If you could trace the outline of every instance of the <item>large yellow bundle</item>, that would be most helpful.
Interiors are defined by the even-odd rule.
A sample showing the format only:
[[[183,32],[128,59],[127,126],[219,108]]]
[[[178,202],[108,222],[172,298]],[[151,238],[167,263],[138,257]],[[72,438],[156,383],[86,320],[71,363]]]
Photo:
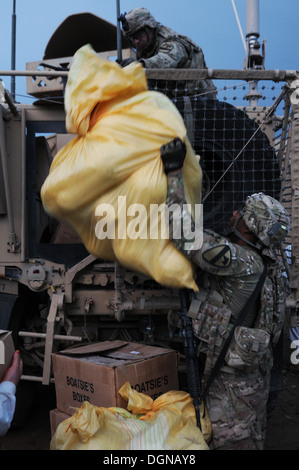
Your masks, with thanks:
[[[177,288],[184,287],[196,290],[191,263],[177,250],[169,239],[164,239],[165,234],[158,230],[158,238],[154,239],[151,232],[150,209],[153,204],[163,205],[166,200],[167,182],[160,156],[160,147],[178,136],[187,144],[187,153],[183,169],[184,183],[187,201],[193,209],[195,204],[200,203],[201,191],[201,172],[197,157],[194,153],[187,138],[184,123],[177,109],[167,97],[160,93],[148,90],[145,72],[140,64],[134,63],[123,69],[116,63],[103,60],[87,45],[77,51],[70,71],[65,94],[66,124],[68,132],[77,136],[63,148],[55,157],[48,176],[42,188],[42,198],[45,209],[50,215],[74,228],[90,253],[101,259],[118,260],[121,264],[150,276],[161,284]],[[159,224],[166,213],[162,211],[159,217]],[[147,213],[144,219],[144,207]]]
[[[148,396],[131,389],[130,385],[127,381],[118,392],[128,401],[127,410],[120,408],[105,408],[92,405],[85,401],[73,416],[60,423],[51,441],[51,450],[209,450],[204,436],[196,424],[194,407],[190,395],[182,391],[170,391],[162,395],[154,401]]]

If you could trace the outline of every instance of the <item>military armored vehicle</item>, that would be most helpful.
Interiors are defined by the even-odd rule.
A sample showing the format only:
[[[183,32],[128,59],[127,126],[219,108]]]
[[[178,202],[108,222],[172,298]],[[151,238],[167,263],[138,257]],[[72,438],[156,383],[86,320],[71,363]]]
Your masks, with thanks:
[[[94,257],[87,252],[76,233],[49,217],[44,211],[40,195],[41,186],[48,174],[52,160],[61,147],[74,136],[67,135],[63,102],[63,90],[73,55],[80,46],[90,42],[96,53],[113,61],[119,52],[115,26],[89,13],[70,16],[61,24],[50,39],[42,59],[28,64],[25,71],[0,71],[0,75],[27,76],[27,92],[34,100],[32,104],[21,104],[2,86],[0,93],[0,237],[0,328],[13,330],[16,347],[21,348],[24,365],[23,380],[39,382],[46,385],[52,382],[51,353],[84,342],[119,339],[180,348],[181,340],[179,332],[174,326],[176,317],[181,307],[178,291],[160,285],[140,273],[127,270],[117,262],[113,263]],[[299,102],[297,94],[299,79],[297,71],[266,70],[264,66],[264,52],[258,41],[257,31],[247,31],[247,56],[243,70],[147,70],[149,87],[167,94],[174,102],[184,118],[190,140],[196,152],[200,155],[204,176],[203,204],[205,225],[219,232],[223,232],[225,221],[233,208],[239,207],[247,194],[263,191],[280,199],[292,215],[292,231],[286,245],[292,244],[292,268],[287,262],[287,250],[282,250],[290,287],[289,308],[297,308],[299,243],[295,233],[298,217],[297,158],[299,161],[298,128]],[[182,82],[212,78],[218,90],[217,100],[198,95],[184,96]],[[122,57],[129,57],[133,53],[122,37]],[[77,34],[79,24],[89,26]],[[60,38],[71,38],[69,43]]]

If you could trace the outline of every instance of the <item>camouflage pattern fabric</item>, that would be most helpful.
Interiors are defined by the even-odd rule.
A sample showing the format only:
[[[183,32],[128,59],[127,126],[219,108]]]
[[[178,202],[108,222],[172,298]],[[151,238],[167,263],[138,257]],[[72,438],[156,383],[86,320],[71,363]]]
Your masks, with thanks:
[[[270,247],[271,244],[279,244],[286,236],[288,232],[290,224],[290,219],[284,207],[275,199],[262,193],[257,193],[247,197],[245,204],[243,219],[247,226],[265,246]]]
[[[267,403],[270,384],[270,372],[273,363],[272,349],[279,339],[282,329],[285,307],[285,286],[281,268],[276,256],[275,261],[269,258],[267,277],[261,292],[260,301],[253,306],[243,326],[236,328],[233,339],[226,354],[225,362],[209,390],[207,398],[207,406],[213,429],[213,439],[209,447],[216,449],[262,449],[265,437]],[[199,351],[205,352],[205,364],[203,378],[203,389],[213,366],[220,352],[223,341],[256,285],[263,270],[263,262],[260,255],[253,248],[236,245],[225,238],[211,231],[204,231],[203,244],[200,250],[184,252],[184,240],[173,240],[176,247],[187,255],[198,268],[198,284],[201,288],[195,299],[199,304],[191,304],[189,315],[193,318],[194,332],[199,341]],[[181,204],[185,202],[183,182],[180,171],[168,175],[168,183],[167,204]],[[215,293],[219,294],[215,303]]]
[[[239,370],[248,370],[246,371],[254,370],[258,367],[266,354],[269,346],[270,336],[267,332],[261,329],[244,327],[245,326],[238,326],[234,332],[234,336],[229,349],[227,352],[225,360],[228,365]]]
[[[157,22],[147,10],[143,8],[137,8],[124,15],[127,21],[127,33],[124,27],[125,34],[129,37],[144,27],[150,27],[155,29],[155,39],[152,46],[145,52],[136,51],[136,59],[141,62],[145,68],[170,68],[203,69],[207,68],[204,56],[202,49],[186,36],[180,35],[173,30]],[[205,97],[216,97],[216,89],[211,79],[197,81],[187,81],[187,90],[188,94],[204,94]]]
[[[121,16],[121,20],[123,24],[123,29],[125,34],[130,37],[138,31],[144,27],[149,27],[154,29],[159,25],[149,11],[146,8],[140,7],[136,8]]]
[[[167,191],[166,204],[169,208],[173,205],[181,209],[178,211],[179,217],[176,217],[176,212],[169,211],[169,237],[180,252],[189,257],[191,250],[185,251],[184,246],[188,240],[190,244],[190,237],[187,241],[183,229],[183,227],[190,226],[190,229],[194,232],[195,224],[189,212],[186,207],[183,178],[182,176],[181,169],[175,172],[172,172],[167,178]]]
[[[193,318],[192,322],[194,334],[198,340],[198,354],[205,355],[205,359],[204,374],[206,378],[210,375],[213,368],[222,348],[231,328],[231,311],[223,305],[213,305],[213,300],[209,299],[211,292],[207,291],[207,299],[203,302],[202,302],[196,315],[193,314],[191,306],[187,316]],[[192,304],[198,300],[193,300]],[[212,291],[213,295],[216,291]],[[195,298],[198,299],[198,294]]]
[[[268,396],[268,392],[270,384],[269,374],[264,372],[258,367],[255,371],[247,372],[237,372],[230,367],[227,371],[223,370],[218,374],[209,391],[207,399],[207,407],[212,424],[213,434],[213,439],[210,445],[210,449],[225,450],[263,450],[266,428],[266,412]]]

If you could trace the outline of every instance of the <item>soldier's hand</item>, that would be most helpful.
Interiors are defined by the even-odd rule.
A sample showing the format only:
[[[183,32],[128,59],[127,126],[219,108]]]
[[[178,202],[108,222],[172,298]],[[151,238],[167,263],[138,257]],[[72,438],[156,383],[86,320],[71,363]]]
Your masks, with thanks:
[[[118,65],[121,65],[121,67],[125,67],[134,62],[136,61],[132,58],[126,58],[128,59],[124,59],[120,61],[117,60],[116,62],[120,64]]]
[[[179,138],[175,138],[175,139],[164,145],[160,149],[161,157],[163,162],[165,173],[167,174],[172,171],[178,170],[178,169],[182,168],[186,154],[186,146],[184,142]]]

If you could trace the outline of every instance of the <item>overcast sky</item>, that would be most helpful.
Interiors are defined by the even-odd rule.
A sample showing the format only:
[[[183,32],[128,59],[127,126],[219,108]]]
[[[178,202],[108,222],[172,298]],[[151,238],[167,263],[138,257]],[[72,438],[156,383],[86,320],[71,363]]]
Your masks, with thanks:
[[[158,21],[189,37],[202,47],[208,67],[220,69],[242,69],[245,53],[231,0],[120,0],[122,12],[141,6],[148,8]],[[90,12],[99,16],[112,23],[116,24],[116,0],[53,0],[46,2],[39,0],[16,0],[17,27],[16,44],[16,70],[25,70],[27,62],[32,62],[42,59],[47,43],[54,32],[67,16],[81,12]],[[260,40],[266,39],[266,69],[284,69],[299,70],[299,0],[260,0]],[[11,41],[13,0],[1,0],[0,29],[0,70],[6,70],[11,68]],[[234,0],[244,34],[246,33],[246,0]],[[16,94],[24,93],[26,89],[24,83],[26,79],[17,77],[16,82]],[[5,87],[10,89],[10,78],[3,77]]]

